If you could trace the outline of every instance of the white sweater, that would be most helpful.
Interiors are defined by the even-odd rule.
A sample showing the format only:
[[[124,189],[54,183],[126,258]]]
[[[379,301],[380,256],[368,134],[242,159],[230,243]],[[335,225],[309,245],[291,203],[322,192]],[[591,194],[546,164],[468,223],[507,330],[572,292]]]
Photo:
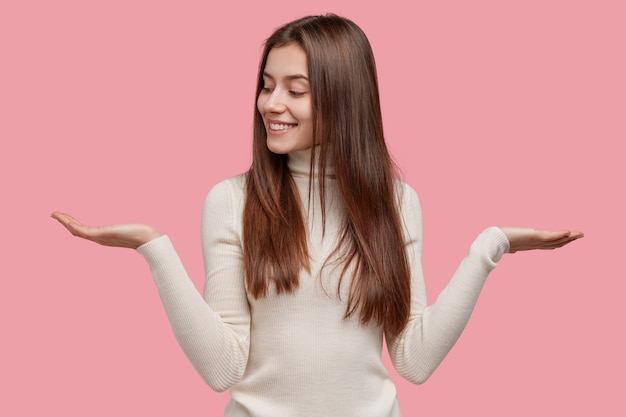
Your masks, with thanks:
[[[357,316],[344,320],[349,279],[343,279],[340,298],[336,296],[340,268],[327,267],[320,273],[321,266],[334,248],[343,213],[342,205],[331,172],[327,181],[326,234],[322,236],[321,213],[318,198],[308,205],[309,150],[289,154],[289,166],[300,192],[309,231],[308,247],[311,258],[311,273],[301,272],[299,288],[295,294],[269,294],[266,298],[255,299],[247,294],[242,267],[242,216],[244,201],[244,176],[238,176],[217,184],[207,196],[203,212],[202,238],[206,278],[203,298],[194,287],[168,237],[163,236],[137,248],[149,264],[176,338],[199,374],[215,391],[230,390],[231,398],[224,415],[228,417],[330,417],[399,417],[400,413],[394,385],[381,361],[383,329],[377,326],[360,324]],[[447,286],[433,305],[427,306],[421,263],[421,211],[417,195],[407,184],[397,183],[412,280],[410,321],[399,336],[385,338],[393,365],[402,376],[416,384],[425,381],[440,363],[459,337],[468,320],[487,276],[510,245],[500,228],[490,227],[478,236]]]

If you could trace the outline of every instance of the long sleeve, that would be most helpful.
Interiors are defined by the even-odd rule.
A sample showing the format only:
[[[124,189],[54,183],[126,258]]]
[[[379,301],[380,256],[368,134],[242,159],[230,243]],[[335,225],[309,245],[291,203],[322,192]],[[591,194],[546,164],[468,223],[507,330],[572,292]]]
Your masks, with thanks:
[[[402,193],[401,213],[405,224],[407,241],[407,250],[411,273],[411,310],[409,322],[403,331],[395,337],[387,336],[387,343],[392,363],[400,375],[414,383],[422,383],[431,375],[453,346],[466,326],[487,276],[501,258],[509,249],[509,241],[498,227],[491,227],[483,231],[472,244],[468,253],[459,266],[449,283],[431,306],[426,306],[426,294],[421,263],[422,230],[421,223],[421,208],[415,191],[405,184]]]
[[[148,263],[175,336],[184,352],[200,375],[210,387],[217,391],[226,390],[242,378],[248,360],[250,315],[246,296],[241,263],[241,246],[234,219],[238,215],[230,190],[236,180],[221,182],[213,188],[206,198],[203,213],[202,240],[206,274],[205,293],[203,298],[189,278],[181,261],[168,237],[163,236],[137,248]]]

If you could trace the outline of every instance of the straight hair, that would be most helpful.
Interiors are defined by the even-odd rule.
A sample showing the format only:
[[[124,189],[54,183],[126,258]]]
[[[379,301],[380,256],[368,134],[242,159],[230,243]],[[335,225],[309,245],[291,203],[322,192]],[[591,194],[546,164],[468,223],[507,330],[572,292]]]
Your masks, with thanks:
[[[346,216],[333,255],[342,264],[340,284],[350,268],[352,276],[344,319],[357,314],[362,324],[375,323],[394,335],[399,333],[408,322],[410,306],[410,275],[398,204],[393,164],[384,139],[375,61],[370,44],[362,30],[350,20],[331,14],[322,16],[308,16],[289,23],[277,29],[266,41],[259,67],[256,92],[257,99],[263,87],[263,73],[270,49],[295,43],[302,47],[307,57],[313,120],[313,143],[320,145],[317,159],[312,147],[309,195],[314,168],[319,172],[319,193],[323,222],[325,226],[325,175],[330,165],[335,175],[339,193],[345,206]],[[255,107],[253,141],[253,162],[246,176],[246,198],[243,217],[243,258],[246,283],[249,291],[256,298],[267,296],[272,284],[276,293],[293,293],[298,289],[301,270],[310,271],[305,221],[297,188],[287,165],[287,155],[274,154],[266,146],[267,135],[262,116]]]

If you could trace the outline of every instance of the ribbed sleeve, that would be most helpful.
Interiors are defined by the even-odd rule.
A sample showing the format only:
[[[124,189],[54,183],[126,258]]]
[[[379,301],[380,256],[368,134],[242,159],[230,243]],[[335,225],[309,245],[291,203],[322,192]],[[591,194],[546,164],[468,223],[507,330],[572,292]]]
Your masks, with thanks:
[[[203,239],[207,277],[212,283],[210,292],[203,298],[194,286],[168,237],[163,236],[139,247],[138,252],[142,254],[149,265],[167,315],[178,343],[197,371],[210,387],[217,391],[227,390],[242,378],[246,366],[249,346],[249,315],[242,276],[237,261],[240,257],[238,241],[233,228],[233,212],[227,186],[218,184],[209,194],[205,203],[203,225]]]
[[[410,187],[405,185],[402,195],[401,210],[406,230],[407,248],[411,271],[412,286],[411,311],[409,323],[401,333],[394,337],[387,335],[388,348],[392,362],[400,375],[414,383],[423,383],[435,370],[459,338],[469,319],[484,283],[489,273],[500,259],[509,249],[508,239],[498,227],[491,227],[483,231],[471,245],[469,252],[460,264],[449,283],[431,306],[426,306],[426,294],[421,263],[422,238],[421,219],[421,209],[417,195]]]
[[[294,173],[307,225],[311,272],[302,271],[297,292],[287,294],[270,291],[268,295],[257,299],[247,296],[243,270],[242,241],[242,218],[245,195],[245,177],[240,176],[218,183],[208,194],[204,204],[201,233],[206,276],[203,296],[194,286],[168,237],[163,236],[138,248],[148,263],[174,333],[185,354],[208,385],[218,392],[230,388],[231,400],[225,412],[227,417],[325,417],[333,415],[363,417],[400,416],[395,387],[382,363],[383,328],[372,323],[361,324],[358,317],[344,318],[350,277],[341,283],[341,268],[329,267],[326,262],[336,248],[336,241],[343,227],[344,207],[333,178],[329,176],[326,192],[326,228],[322,228],[320,204],[309,204],[308,174],[310,166],[307,154],[290,155],[290,168]],[[449,283],[433,305],[427,306],[421,263],[422,232],[420,207],[417,195],[408,185],[398,182],[398,195],[411,273],[411,310],[409,323],[399,335],[386,338],[392,362],[400,374],[412,382],[421,383],[429,377],[455,343],[469,319],[486,277],[509,247],[507,238],[498,227],[488,228],[479,235]]]

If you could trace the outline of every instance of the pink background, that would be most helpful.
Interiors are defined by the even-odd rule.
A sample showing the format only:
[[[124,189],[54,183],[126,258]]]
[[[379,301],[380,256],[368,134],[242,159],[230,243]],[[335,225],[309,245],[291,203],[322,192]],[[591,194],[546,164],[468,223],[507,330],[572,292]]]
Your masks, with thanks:
[[[130,250],[105,248],[70,237],[48,214],[62,209],[89,223],[142,221],[170,234],[197,286],[201,288],[203,271],[199,235],[201,206],[206,193],[215,182],[246,170],[249,163],[254,82],[262,40],[277,26],[299,16],[332,11],[355,20],[369,36],[378,61],[386,135],[406,181],[417,189],[423,204],[425,228],[425,271],[431,303],[444,286],[476,235],[486,226],[503,224],[582,229],[587,237],[560,251],[507,255],[488,282],[465,334],[434,376],[423,386],[412,386],[394,373],[404,416],[480,415],[485,416],[625,416],[624,394],[625,371],[623,234],[625,223],[623,143],[626,138],[626,12],[621,1],[500,1],[378,2],[319,0],[303,6],[292,1],[239,2],[161,1],[4,1],[0,6],[0,175],[2,198],[2,257],[0,389],[0,416],[221,415],[229,394],[216,394],[204,385],[175,343],[145,262]]]

